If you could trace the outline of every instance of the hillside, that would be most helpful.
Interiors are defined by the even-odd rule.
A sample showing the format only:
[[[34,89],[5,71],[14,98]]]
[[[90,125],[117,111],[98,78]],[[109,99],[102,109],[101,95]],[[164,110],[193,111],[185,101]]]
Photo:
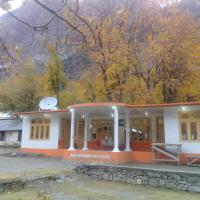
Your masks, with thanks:
[[[79,78],[81,71],[86,67],[85,64],[86,64],[88,68],[88,59],[85,55],[74,55],[74,49],[71,47],[68,48],[66,44],[65,46],[59,44],[59,42],[63,42],[63,38],[64,38],[68,31],[66,25],[59,21],[53,20],[46,31],[45,30],[41,32],[35,31],[29,28],[25,25],[21,23],[8,14],[4,14],[0,19],[0,34],[6,41],[9,46],[13,49],[19,49],[21,58],[23,59],[28,58],[32,58],[38,66],[42,67],[47,59],[48,55],[45,46],[47,43],[51,43],[57,40],[58,42],[58,47],[59,51],[62,56],[65,65],[65,69],[68,74],[68,78]],[[13,10],[13,14],[34,26],[39,26],[47,23],[51,19],[52,15],[32,1],[26,0],[22,6],[14,11]],[[58,10],[61,1],[45,0],[46,4],[51,5],[51,9]],[[2,76],[1,69],[0,70],[0,77]],[[77,70],[77,62],[79,65]],[[79,57],[77,61],[77,56]],[[82,63],[82,65],[79,64]]]
[[[0,17],[0,34],[6,41],[12,49],[18,48],[20,51],[21,58],[31,58],[41,67],[43,66],[48,56],[45,44],[58,40],[58,47],[64,61],[65,66],[65,70],[70,78],[75,79],[79,78],[82,71],[90,66],[89,61],[86,55],[74,54],[75,49],[66,45],[63,46],[64,39],[68,32],[66,25],[59,21],[53,20],[47,30],[42,32],[34,31],[23,24],[19,22],[8,14],[6,14]],[[17,16],[35,26],[47,23],[51,17],[53,16],[35,3],[30,0],[26,0],[22,6],[13,12]],[[200,0],[181,0],[179,7],[182,12],[190,11],[196,19],[200,22]],[[44,0],[44,2],[54,10],[58,10],[63,0]],[[118,0],[114,1],[109,0],[108,7],[113,7],[120,4]],[[95,7],[95,2],[98,6],[99,2],[98,0],[96,2],[92,1],[93,3],[91,7],[86,9],[89,14],[92,15],[92,6]],[[2,75],[0,68],[0,79]],[[91,0],[87,0],[90,4]]]

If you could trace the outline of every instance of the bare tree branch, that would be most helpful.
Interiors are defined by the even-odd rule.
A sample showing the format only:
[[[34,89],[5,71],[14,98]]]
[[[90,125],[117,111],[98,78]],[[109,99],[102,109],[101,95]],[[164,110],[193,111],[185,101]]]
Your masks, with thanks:
[[[44,25],[36,26],[32,25],[29,23],[18,17],[14,14],[8,10],[7,9],[7,13],[15,19],[28,27],[36,31],[41,31],[48,30],[48,25],[53,22],[53,21],[57,16],[55,15],[46,23]],[[64,3],[61,8],[57,11],[55,12],[58,13],[63,9],[64,5]]]
[[[4,39],[0,37],[0,44],[3,50],[7,55],[10,59],[11,58],[12,61],[15,61],[15,59],[10,52],[7,47],[4,40],[2,40]]]
[[[78,27],[74,25],[69,21],[63,17],[58,14],[60,13],[58,13],[42,3],[38,0],[33,0],[33,1],[49,12],[54,15],[59,19],[64,22],[71,28],[80,34],[84,41],[87,46],[87,42],[85,34],[80,30],[79,29]]]

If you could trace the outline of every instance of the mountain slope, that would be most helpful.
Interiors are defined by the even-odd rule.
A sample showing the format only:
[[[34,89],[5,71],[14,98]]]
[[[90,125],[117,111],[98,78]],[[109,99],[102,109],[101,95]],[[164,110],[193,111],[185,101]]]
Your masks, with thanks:
[[[58,48],[63,60],[64,60],[65,70],[69,78],[75,79],[79,78],[82,71],[92,65],[86,55],[74,54],[75,50],[72,46],[63,45],[64,39],[69,32],[68,28],[64,23],[54,19],[49,26],[48,29],[41,32],[35,31],[29,28],[12,17],[8,13],[0,17],[0,36],[4,38],[9,46],[13,49],[19,49],[21,58],[32,58],[39,66],[43,66],[46,61],[48,57],[48,53],[45,47],[46,44],[58,41]],[[13,12],[17,16],[28,22],[32,25],[37,26],[48,23],[47,22],[51,19],[52,15],[31,0],[26,0],[22,6]],[[196,19],[200,22],[200,0],[182,0],[179,4],[179,9],[183,12],[190,11]],[[105,6],[98,0],[85,0],[86,4],[83,3],[83,8],[85,6],[85,12],[92,16],[94,10],[90,10],[98,5]],[[52,9],[57,10],[61,7],[63,0],[43,0],[42,2],[46,4],[52,8]],[[119,6],[122,1],[118,0],[107,0],[107,9],[111,9],[111,7]],[[133,5],[133,0],[131,0],[131,5]],[[135,4],[139,0],[134,0]],[[0,79],[1,77],[1,71],[0,73]]]

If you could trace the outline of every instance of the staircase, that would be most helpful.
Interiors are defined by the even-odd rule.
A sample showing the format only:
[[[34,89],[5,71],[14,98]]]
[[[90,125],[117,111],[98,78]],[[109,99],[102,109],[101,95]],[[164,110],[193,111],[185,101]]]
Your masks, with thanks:
[[[172,144],[156,143],[152,143],[152,160],[156,162],[158,161],[161,162],[177,162],[178,165],[180,165],[180,158],[181,148],[181,144]]]

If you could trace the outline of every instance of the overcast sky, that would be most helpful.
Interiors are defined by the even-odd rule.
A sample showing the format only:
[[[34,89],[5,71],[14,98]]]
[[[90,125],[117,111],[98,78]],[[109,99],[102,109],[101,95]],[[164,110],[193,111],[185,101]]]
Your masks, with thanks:
[[[21,6],[21,5],[24,0],[14,0],[10,1],[10,3],[12,10],[13,10]],[[4,14],[5,13],[7,12],[3,11],[0,7],[0,15]]]

